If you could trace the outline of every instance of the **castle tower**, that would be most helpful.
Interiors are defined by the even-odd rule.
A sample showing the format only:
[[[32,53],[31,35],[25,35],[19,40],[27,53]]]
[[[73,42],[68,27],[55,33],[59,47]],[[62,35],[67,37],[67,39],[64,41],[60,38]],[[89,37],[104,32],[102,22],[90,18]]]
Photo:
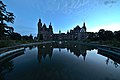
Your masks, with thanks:
[[[39,40],[41,36],[42,24],[41,19],[39,19],[38,24],[38,36],[37,34],[38,40]]]
[[[84,21],[83,26],[82,28],[85,30],[85,33],[87,29]]]
[[[85,23],[84,21],[83,26],[80,31],[80,33],[78,33],[78,40],[82,40],[86,39],[86,35],[87,37],[86,32],[87,29]]]
[[[53,29],[50,21],[49,29],[51,34],[53,34]]]
[[[38,26],[38,34],[40,34],[40,32],[42,29],[42,24],[41,19],[39,19]]]

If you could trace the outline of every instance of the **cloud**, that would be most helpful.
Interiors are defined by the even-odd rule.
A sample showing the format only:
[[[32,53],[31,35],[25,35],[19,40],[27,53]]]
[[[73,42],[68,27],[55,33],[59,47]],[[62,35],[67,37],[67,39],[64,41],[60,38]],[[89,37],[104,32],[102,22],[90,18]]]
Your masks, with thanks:
[[[38,0],[38,3],[34,4],[38,7],[36,8],[39,8],[40,11],[42,7],[42,11],[46,13],[49,12],[51,12],[55,14],[57,12],[61,13],[68,14],[78,13],[79,12],[81,7],[87,4],[88,4],[89,0],[39,0],[41,1]]]
[[[104,1],[104,3],[105,5],[114,4],[118,2],[118,0],[106,0],[108,1]]]
[[[74,14],[79,14],[79,12],[80,12],[82,7],[87,4],[88,4],[89,0],[70,0],[72,1],[68,1],[64,7],[64,9],[63,7],[64,11],[67,11],[64,13],[69,14],[71,14],[76,13]]]

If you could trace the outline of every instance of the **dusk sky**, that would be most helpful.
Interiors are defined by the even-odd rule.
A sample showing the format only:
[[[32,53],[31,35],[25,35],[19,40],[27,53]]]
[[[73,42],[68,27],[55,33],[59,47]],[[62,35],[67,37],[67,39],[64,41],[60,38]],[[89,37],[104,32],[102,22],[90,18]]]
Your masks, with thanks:
[[[16,32],[20,33],[22,35],[27,35],[31,34],[35,36],[37,35],[37,27],[38,19],[40,18],[42,21],[42,23],[46,23],[47,27],[50,23],[51,22],[52,24],[54,33],[58,33],[60,29],[62,33],[65,32],[66,34],[67,30],[73,29],[76,25],[80,25],[82,28],[83,22],[86,22],[87,30],[87,31],[98,32],[100,28],[101,29],[111,30],[113,31],[118,30],[116,31],[120,30],[120,0],[2,0],[7,6],[7,10],[14,13],[15,17],[16,16],[14,24],[9,24],[9,25],[14,27],[15,31]]]

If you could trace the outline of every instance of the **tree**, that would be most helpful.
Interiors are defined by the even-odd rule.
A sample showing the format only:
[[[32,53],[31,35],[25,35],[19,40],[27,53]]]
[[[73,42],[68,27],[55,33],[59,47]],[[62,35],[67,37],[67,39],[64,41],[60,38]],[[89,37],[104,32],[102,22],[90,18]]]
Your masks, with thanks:
[[[112,31],[110,31],[106,30],[104,36],[106,41],[107,40],[113,40],[114,39],[114,35]]]
[[[113,40],[114,38],[114,33],[112,31],[108,30],[100,29],[98,33],[99,37],[99,40]]]
[[[22,40],[29,40],[29,36],[25,35],[26,36],[22,36]]]
[[[33,37],[31,33],[29,36],[25,35],[26,36],[22,36],[22,40],[33,40]]]
[[[104,40],[105,38],[105,30],[104,29],[100,29],[98,33],[99,37],[99,40]]]
[[[21,35],[18,33],[13,32],[12,34],[11,32],[10,39],[15,40],[21,40]]]
[[[7,11],[6,9],[6,5],[1,1],[0,2],[0,38],[4,38],[2,37],[10,35],[11,31],[12,33],[14,29],[11,27],[7,26],[7,24],[5,22],[9,23],[7,22],[14,23],[14,21],[15,17],[13,13]]]
[[[32,34],[30,34],[29,39],[32,40],[33,40],[33,38]]]
[[[98,33],[90,32],[88,38],[89,39],[93,41],[97,41],[98,39]]]
[[[6,9],[6,5],[1,1],[0,2],[0,18],[1,24],[4,24],[4,21],[12,23],[14,23],[14,21],[15,17],[13,13],[7,11]]]
[[[115,31],[114,34],[114,38],[119,41],[120,41],[120,29],[119,31]]]

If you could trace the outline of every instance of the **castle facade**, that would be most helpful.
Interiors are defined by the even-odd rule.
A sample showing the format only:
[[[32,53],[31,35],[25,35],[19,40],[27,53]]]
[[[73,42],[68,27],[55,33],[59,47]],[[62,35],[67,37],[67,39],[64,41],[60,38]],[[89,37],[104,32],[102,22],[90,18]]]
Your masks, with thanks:
[[[50,24],[48,29],[46,25],[47,24],[43,24],[43,26],[40,18],[39,20],[38,25],[38,35],[37,36],[38,40],[52,40],[53,33],[53,29],[51,23]]]
[[[38,40],[83,40],[87,38],[87,29],[85,23],[86,22],[84,22],[82,27],[81,28],[78,24],[72,31],[72,29],[68,32],[65,34],[66,33],[61,33],[61,32],[60,30],[58,34],[54,34],[53,31],[53,29],[51,24],[50,22],[48,29],[46,25],[47,24],[43,24],[43,26],[40,18],[39,20],[38,25],[38,35],[37,36]]]

